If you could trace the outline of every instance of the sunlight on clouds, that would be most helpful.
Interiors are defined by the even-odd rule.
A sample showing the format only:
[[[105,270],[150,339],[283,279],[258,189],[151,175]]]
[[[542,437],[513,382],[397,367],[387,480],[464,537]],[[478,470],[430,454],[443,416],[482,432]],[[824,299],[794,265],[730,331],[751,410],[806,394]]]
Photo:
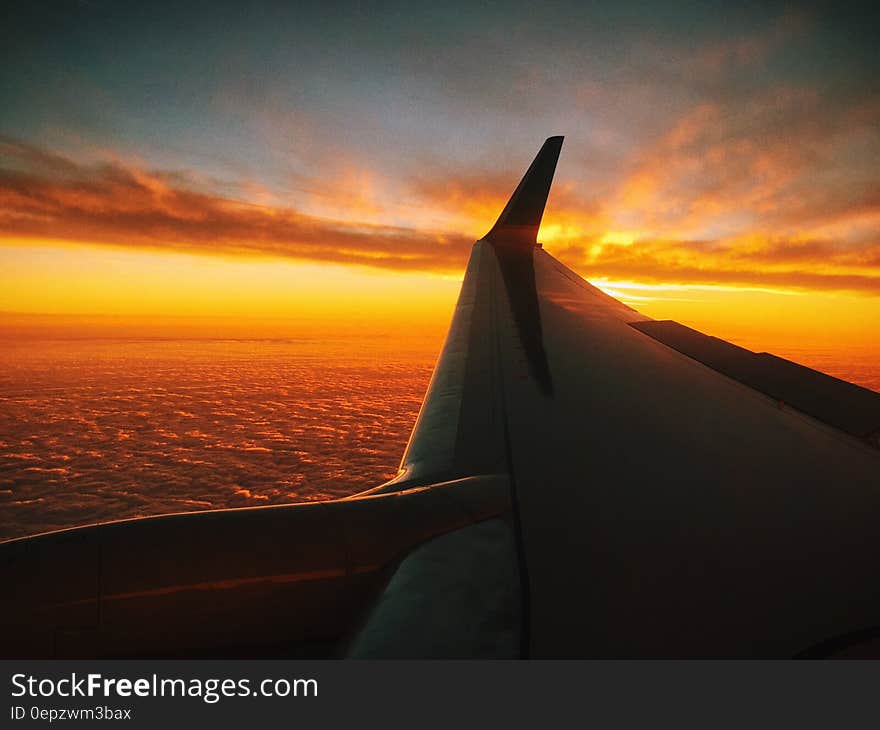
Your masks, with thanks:
[[[646,237],[644,233],[639,231],[608,231],[601,236],[599,243],[603,245],[611,245],[630,246],[637,240],[641,238]]]
[[[666,283],[655,284],[642,282],[610,280],[601,277],[597,278],[590,277],[590,283],[605,291],[607,287],[612,287],[617,290],[636,290],[656,292],[670,291],[675,292],[700,291],[717,292],[756,292],[787,296],[801,296],[806,293],[793,290],[745,286],[731,286],[719,284],[688,284]]]

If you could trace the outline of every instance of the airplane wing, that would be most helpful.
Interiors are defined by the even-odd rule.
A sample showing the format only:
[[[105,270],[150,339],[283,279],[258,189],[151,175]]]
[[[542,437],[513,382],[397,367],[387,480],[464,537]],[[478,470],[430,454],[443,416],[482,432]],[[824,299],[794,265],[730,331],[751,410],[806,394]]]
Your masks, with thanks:
[[[474,246],[450,331],[395,485],[497,472],[508,475],[523,604],[522,655],[537,657],[685,657],[792,656],[837,642],[861,639],[880,623],[876,560],[880,545],[880,394],[766,354],[756,354],[671,322],[654,322],[592,286],[536,245],[536,235],[562,140],[549,138],[490,233]],[[397,648],[386,644],[370,655]]]
[[[396,480],[353,498],[326,503],[166,516],[68,530],[0,544],[0,575],[17,589],[0,605],[0,624],[8,656],[346,655],[356,657],[764,657],[821,656],[862,649],[880,636],[880,594],[874,560],[880,548],[880,395],[764,353],[753,353],[671,322],[655,322],[596,289],[544,251],[536,239],[563,138],[548,138],[491,231],[473,247],[453,320]]]

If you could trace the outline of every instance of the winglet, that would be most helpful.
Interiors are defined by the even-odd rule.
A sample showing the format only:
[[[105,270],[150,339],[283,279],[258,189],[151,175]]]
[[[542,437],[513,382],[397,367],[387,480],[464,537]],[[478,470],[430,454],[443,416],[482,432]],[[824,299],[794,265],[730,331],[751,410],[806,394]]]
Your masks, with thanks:
[[[537,236],[564,137],[554,136],[547,139],[515,190],[494,226],[484,238],[495,243],[518,245],[534,245],[537,241]]]

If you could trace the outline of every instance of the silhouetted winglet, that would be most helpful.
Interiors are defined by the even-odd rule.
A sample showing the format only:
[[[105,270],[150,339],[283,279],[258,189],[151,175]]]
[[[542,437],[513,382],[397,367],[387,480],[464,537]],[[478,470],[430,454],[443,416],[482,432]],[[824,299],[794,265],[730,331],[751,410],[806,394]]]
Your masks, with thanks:
[[[536,239],[563,141],[563,136],[555,136],[547,139],[515,190],[494,226],[484,238],[495,243],[509,243],[513,245],[535,245]]]

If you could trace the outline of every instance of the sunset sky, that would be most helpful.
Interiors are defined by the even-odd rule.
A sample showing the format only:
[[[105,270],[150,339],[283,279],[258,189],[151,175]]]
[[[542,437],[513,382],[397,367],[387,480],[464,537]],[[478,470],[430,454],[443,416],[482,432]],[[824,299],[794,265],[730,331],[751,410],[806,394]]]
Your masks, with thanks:
[[[545,136],[567,136],[540,237],[549,251],[596,284],[653,317],[674,319],[768,350],[778,338],[862,346],[880,339],[880,57],[872,18],[828,4],[787,6],[761,3],[454,3],[152,3],[84,2],[17,3],[0,32],[6,60],[0,66],[0,313],[15,332],[53,320],[73,328],[108,317],[119,326],[205,327],[221,318],[232,334],[335,322],[445,330],[471,244],[487,231]]]

